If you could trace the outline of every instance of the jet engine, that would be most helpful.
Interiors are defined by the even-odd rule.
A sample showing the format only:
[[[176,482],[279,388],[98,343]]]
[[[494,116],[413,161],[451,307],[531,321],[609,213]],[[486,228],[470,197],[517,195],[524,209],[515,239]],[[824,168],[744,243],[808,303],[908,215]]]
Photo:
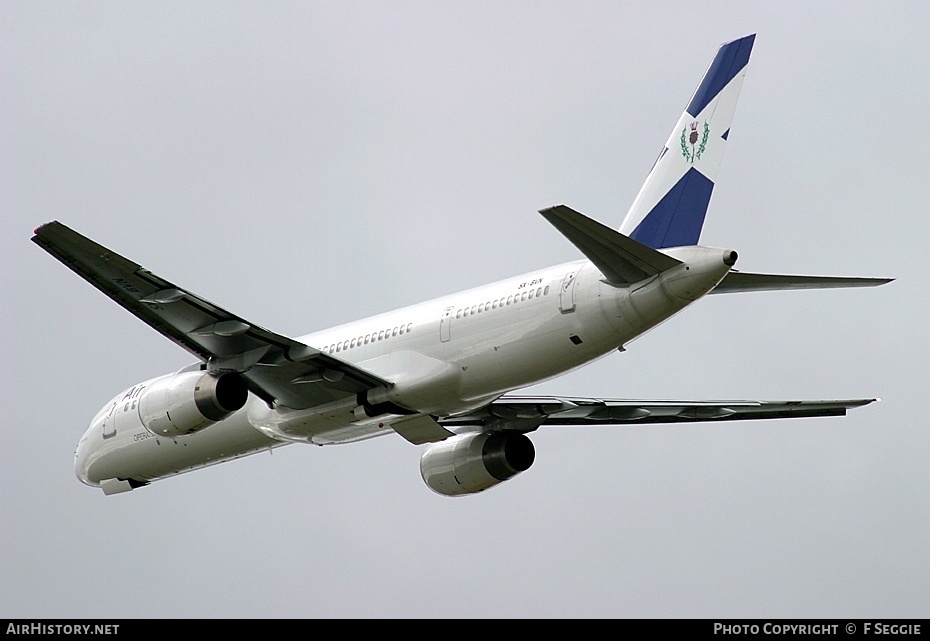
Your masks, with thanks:
[[[167,437],[174,437],[196,432],[227,417],[244,406],[248,395],[247,385],[239,374],[231,373],[216,375],[200,371],[178,373],[158,379],[143,391],[139,403],[139,416],[146,428],[155,434]]]
[[[422,456],[420,464],[422,478],[429,488],[442,495],[453,496],[477,493],[502,482],[529,468],[535,460],[535,450],[531,441],[520,432],[501,431],[469,434],[453,437],[431,446]]]

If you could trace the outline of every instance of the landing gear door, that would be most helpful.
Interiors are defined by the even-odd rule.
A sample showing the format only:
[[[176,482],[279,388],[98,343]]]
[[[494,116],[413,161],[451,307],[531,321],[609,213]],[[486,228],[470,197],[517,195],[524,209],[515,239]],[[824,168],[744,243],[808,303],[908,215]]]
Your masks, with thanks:
[[[566,274],[561,284],[559,302],[560,311],[564,314],[575,311],[574,289],[578,271],[577,269]]]

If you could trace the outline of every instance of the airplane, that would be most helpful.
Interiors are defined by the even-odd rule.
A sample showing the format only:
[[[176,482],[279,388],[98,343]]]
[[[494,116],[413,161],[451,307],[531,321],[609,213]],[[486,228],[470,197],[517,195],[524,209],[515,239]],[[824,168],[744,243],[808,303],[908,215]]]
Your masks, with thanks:
[[[728,421],[844,415],[877,399],[766,401],[657,401],[524,395],[515,392],[613,353],[708,294],[773,290],[878,286],[893,279],[799,276],[735,271],[737,251],[699,245],[699,239],[755,38],[753,34],[722,44],[654,164],[618,231],[561,204],[539,213],[581,252],[582,258],[293,339],[267,330],[162,278],[56,221],[38,227],[32,240],[110,298],[199,360],[179,370],[131,386],[102,407],[80,440],[74,456],[77,479],[110,495],[129,491],[169,477],[293,443],[321,445],[345,444],[391,433],[426,448],[420,462],[422,480],[432,491],[448,497],[482,492],[530,468],[536,451],[527,434],[545,425],[573,426]]]

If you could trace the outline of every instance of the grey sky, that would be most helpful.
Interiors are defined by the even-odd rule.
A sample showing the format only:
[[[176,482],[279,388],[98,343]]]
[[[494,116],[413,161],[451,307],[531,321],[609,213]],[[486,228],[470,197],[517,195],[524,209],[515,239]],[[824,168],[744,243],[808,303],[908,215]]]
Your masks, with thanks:
[[[925,3],[500,3],[77,3],[0,3],[0,216],[6,440],[0,454],[0,615],[15,617],[590,617],[927,617],[930,580],[930,440],[923,408],[930,372],[926,326],[930,127],[924,107],[930,102],[929,8]],[[292,446],[108,498],[76,481],[71,463],[75,444],[93,415],[115,392],[189,363],[190,356],[132,317],[28,241],[34,227],[55,218],[187,288],[276,332],[297,335],[579,256],[535,211],[561,202],[616,227],[719,44],[754,31],[758,37],[701,242],[737,249],[744,271],[896,277],[881,289],[714,296],[613,355],[538,388],[539,392],[640,398],[883,398],[842,418],[669,427],[549,428],[533,434],[537,463],[522,476],[478,496],[449,500],[430,493],[418,475],[419,449],[396,437],[330,448]]]

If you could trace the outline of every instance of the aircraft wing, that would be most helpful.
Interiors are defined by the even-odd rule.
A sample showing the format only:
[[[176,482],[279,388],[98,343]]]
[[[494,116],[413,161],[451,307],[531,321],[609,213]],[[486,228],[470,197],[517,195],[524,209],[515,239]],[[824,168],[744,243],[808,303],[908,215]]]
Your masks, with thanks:
[[[295,409],[302,409],[325,403],[390,383],[372,374],[297,341],[271,332],[230,313],[218,306],[161,278],[56,221],[38,228],[32,240],[102,292],[150,326],[206,363],[208,370],[241,372],[251,391],[269,403],[276,402]]]
[[[529,432],[542,425],[563,425],[567,426],[696,422],[834,416],[845,415],[848,409],[864,406],[878,399],[791,401],[653,401],[545,396],[516,396],[506,395],[480,409],[461,416],[438,419],[442,426],[451,429],[458,427],[475,427],[490,430],[513,430]]]

